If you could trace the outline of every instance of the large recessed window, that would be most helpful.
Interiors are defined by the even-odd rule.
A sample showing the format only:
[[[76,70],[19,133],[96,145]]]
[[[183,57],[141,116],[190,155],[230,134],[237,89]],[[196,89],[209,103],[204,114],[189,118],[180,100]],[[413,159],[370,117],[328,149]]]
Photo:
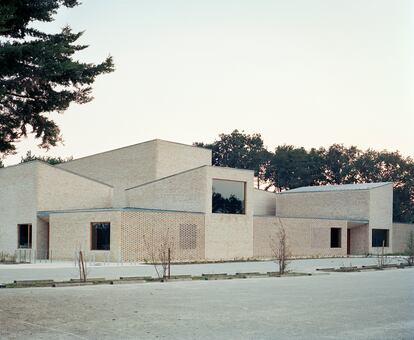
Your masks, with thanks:
[[[372,247],[383,247],[381,246],[388,247],[389,245],[389,230],[387,229],[372,229]]]
[[[110,223],[108,222],[99,222],[97,223],[91,223],[91,249],[94,250],[110,250]]]
[[[333,248],[341,248],[341,228],[331,228],[331,240],[330,247]]]
[[[213,178],[212,193],[212,212],[215,213],[238,214],[245,214],[245,182],[214,179]]]
[[[31,248],[32,246],[32,225],[30,224],[19,224],[18,227],[18,248]]]

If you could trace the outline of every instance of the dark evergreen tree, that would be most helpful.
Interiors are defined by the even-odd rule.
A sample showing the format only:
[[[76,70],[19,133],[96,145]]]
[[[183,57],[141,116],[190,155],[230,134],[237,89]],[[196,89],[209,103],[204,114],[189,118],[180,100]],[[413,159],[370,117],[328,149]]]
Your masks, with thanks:
[[[54,146],[61,141],[60,129],[50,117],[49,113],[65,111],[71,103],[85,103],[92,100],[91,91],[91,85],[98,75],[113,71],[113,62],[111,57],[98,64],[83,63],[73,59],[74,54],[78,51],[84,50],[88,46],[76,44],[83,32],[75,33],[68,27],[64,27],[60,33],[50,34],[40,31],[32,26],[34,21],[51,22],[59,7],[63,6],[71,8],[80,4],[77,0],[2,0],[0,4],[0,156],[15,153],[15,143],[23,136],[33,133],[36,138],[41,140],[40,147],[47,148]]]
[[[215,213],[223,213],[240,214],[244,213],[244,211],[243,202],[239,199],[233,194],[231,194],[228,198],[224,198],[220,193],[214,192],[213,191],[212,198],[212,212]]]
[[[228,198],[227,198],[225,203],[226,209],[228,213],[236,214],[240,214],[244,212],[243,209],[243,202],[234,195],[233,194]]]
[[[401,222],[414,222],[414,162],[410,157],[405,158],[397,152],[377,151],[368,149],[354,161],[354,170],[356,174],[357,182],[393,182],[394,187],[393,210],[394,220]]]
[[[291,145],[284,145],[277,147],[266,169],[266,177],[270,182],[278,191],[297,188],[298,187],[316,185],[321,182],[324,178],[322,174],[323,159],[320,151],[312,148],[309,152],[302,147],[301,148],[297,148]]]
[[[229,135],[221,134],[219,140],[211,144],[195,143],[195,145],[209,148],[213,150],[213,165],[241,168],[255,169],[255,175],[259,174],[260,178],[267,183],[267,188],[273,187],[278,191],[287,190],[303,186],[330,184],[342,184],[380,182],[393,182],[394,186],[393,211],[393,217],[395,222],[409,222],[414,223],[414,161],[409,157],[405,158],[397,152],[380,151],[370,150],[362,151],[354,146],[349,147],[339,144],[334,144],[327,149],[323,148],[307,150],[302,147],[298,148],[290,145],[278,146],[272,154],[264,148],[259,134],[253,134],[258,138],[254,139],[256,148],[249,147],[249,136],[235,130]],[[220,196],[215,198],[216,207],[228,207],[228,200]],[[262,158],[254,156],[257,155],[266,155]]]
[[[361,152],[357,147],[353,146],[348,148],[341,144],[333,144],[327,149],[319,148],[323,158],[323,165],[322,172],[324,177],[323,184],[340,184],[353,183],[356,181],[354,167],[354,162],[361,153]]]
[[[20,163],[30,162],[31,161],[38,160],[49,163],[49,164],[54,165],[62,163],[69,161],[73,159],[73,157],[64,158],[60,157],[42,156],[40,156],[32,155],[31,151],[28,151],[25,156],[21,158],[21,162]]]
[[[213,191],[212,196],[212,212],[217,213],[223,213],[224,199],[221,194]]]
[[[195,146],[204,147],[212,150],[212,165],[253,170],[255,175],[258,179],[258,183],[262,179],[264,179],[265,167],[269,160],[270,154],[266,149],[260,134],[254,134],[250,135],[236,129],[229,134],[220,134],[219,139],[212,143],[208,144],[197,142],[193,144]]]

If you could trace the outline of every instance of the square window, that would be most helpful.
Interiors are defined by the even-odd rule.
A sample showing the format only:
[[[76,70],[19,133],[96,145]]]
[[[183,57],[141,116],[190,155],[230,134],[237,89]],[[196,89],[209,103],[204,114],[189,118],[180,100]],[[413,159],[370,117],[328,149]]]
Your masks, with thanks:
[[[331,228],[331,243],[330,247],[333,248],[341,248],[341,228]]]
[[[387,229],[372,229],[372,247],[383,247],[381,246],[388,247],[389,245],[389,230]]]
[[[110,223],[108,222],[98,222],[94,223],[91,223],[91,250],[110,250]]]
[[[27,249],[33,248],[32,247],[32,225],[30,224],[19,224],[18,227],[18,248]]]
[[[213,179],[212,184],[212,213],[231,214],[245,214],[245,190],[246,184],[245,182],[226,180],[217,179]]]

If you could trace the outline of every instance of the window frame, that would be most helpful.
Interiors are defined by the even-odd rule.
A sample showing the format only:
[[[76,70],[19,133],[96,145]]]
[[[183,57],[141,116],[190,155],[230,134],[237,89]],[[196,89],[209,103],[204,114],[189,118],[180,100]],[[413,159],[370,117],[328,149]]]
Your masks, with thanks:
[[[17,249],[32,249],[33,243],[33,234],[32,229],[33,231],[32,224],[30,223],[19,223],[21,224],[17,224]],[[22,226],[28,226],[28,247],[21,247],[20,242],[20,227]]]
[[[331,227],[330,230],[330,248],[333,249],[338,249],[342,248],[342,228],[338,227]],[[333,232],[334,230],[337,234],[337,246],[333,246]]]
[[[374,245],[374,239],[373,235],[375,229],[376,232],[378,230],[385,231],[385,241],[384,248],[385,248],[389,247],[390,237],[390,229],[380,228],[372,228],[371,231],[371,247],[374,248],[380,248],[382,247],[382,243],[381,245]]]
[[[238,216],[239,215],[247,215],[246,211],[247,205],[247,182],[242,180],[235,180],[219,178],[212,178],[211,181],[211,193],[210,197],[211,203],[211,214],[232,215]],[[243,190],[242,211],[244,212],[238,213],[215,212],[213,210],[213,204],[214,184],[213,186],[214,181],[223,181],[241,183],[243,186]]]
[[[90,250],[93,251],[110,251],[111,249],[111,222],[109,221],[104,221],[100,222],[90,222]],[[93,248],[93,229],[95,224],[108,224],[109,226],[109,248],[107,249],[97,249]]]

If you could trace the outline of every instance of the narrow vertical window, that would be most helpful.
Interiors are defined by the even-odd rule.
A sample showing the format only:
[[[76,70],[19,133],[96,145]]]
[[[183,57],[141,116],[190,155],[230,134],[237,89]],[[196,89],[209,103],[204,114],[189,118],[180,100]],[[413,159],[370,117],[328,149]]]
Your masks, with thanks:
[[[26,249],[32,248],[32,225],[30,224],[19,224],[18,227],[18,248],[28,248]]]
[[[99,222],[95,223],[91,223],[91,250],[110,250],[110,223],[108,222]]]
[[[331,248],[341,248],[341,228],[331,228]]]

